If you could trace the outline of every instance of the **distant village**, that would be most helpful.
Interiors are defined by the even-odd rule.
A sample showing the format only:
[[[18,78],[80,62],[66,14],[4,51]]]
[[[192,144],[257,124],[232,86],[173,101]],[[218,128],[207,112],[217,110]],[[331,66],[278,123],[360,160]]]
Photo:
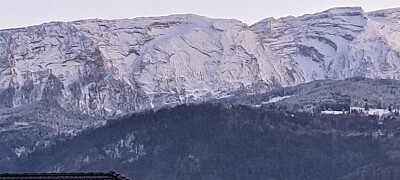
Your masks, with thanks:
[[[336,110],[333,110],[329,108],[326,110],[321,111],[322,114],[336,114],[334,115],[342,114],[346,114],[355,113],[360,114],[377,116],[378,117],[380,121],[382,121],[387,118],[396,117],[400,116],[399,115],[399,110],[397,109],[393,109],[390,107],[386,109],[379,109],[364,107],[365,108],[359,107],[350,107],[348,110],[344,109],[340,111]]]

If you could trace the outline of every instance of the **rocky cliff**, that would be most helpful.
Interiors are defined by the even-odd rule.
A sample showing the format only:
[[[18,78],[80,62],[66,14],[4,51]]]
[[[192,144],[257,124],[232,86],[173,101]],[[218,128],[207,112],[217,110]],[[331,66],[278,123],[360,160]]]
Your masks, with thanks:
[[[84,20],[72,22],[54,22],[25,28],[0,31],[0,108],[13,108],[40,101],[52,105],[56,104],[68,112],[95,117],[111,117],[141,110],[194,102],[199,102],[233,95],[237,92],[251,93],[264,92],[280,86],[290,86],[317,79],[341,79],[357,76],[372,78],[388,78],[399,79],[400,72],[397,66],[400,56],[399,34],[400,28],[398,16],[400,9],[392,9],[366,13],[360,8],[335,8],[319,13],[297,17],[287,17],[278,19],[268,18],[250,26],[236,20],[214,19],[193,15],[177,15],[162,17],[115,20]]]
[[[371,78],[388,78],[399,79],[399,70],[397,66],[400,61],[400,51],[399,36],[400,30],[399,17],[400,9],[390,9],[366,13],[360,8],[335,8],[323,12],[310,15],[310,14],[298,17],[286,17],[277,19],[269,18],[263,20],[253,25],[251,29],[256,32],[266,45],[283,56],[291,59],[296,63],[299,70],[306,81],[310,81],[320,79],[341,79],[350,77],[361,76]]]
[[[281,98],[291,96],[281,102],[303,106],[304,102],[319,101],[334,91],[340,94],[351,91],[362,105],[370,92],[377,92],[370,98],[386,107],[390,103],[398,104],[396,86],[400,83],[394,82],[374,83],[380,87],[372,91],[366,91],[364,87],[371,87],[370,80],[357,84],[350,80],[341,82],[331,81],[357,76],[361,76],[376,79],[383,78],[400,79],[399,63],[400,57],[400,27],[399,23],[400,9],[392,9],[366,13],[360,8],[336,8],[319,13],[297,17],[287,17],[278,19],[268,18],[250,26],[236,20],[222,19],[214,19],[193,15],[176,15],[160,17],[113,20],[85,20],[70,22],[53,22],[27,28],[0,30],[0,140],[3,144],[0,148],[0,164],[8,164],[37,151],[55,144],[55,139],[63,138],[65,134],[75,136],[79,131],[104,125],[107,118],[114,118],[132,113],[189,103],[199,103],[215,99],[234,98],[239,94],[244,95],[246,104],[260,103],[273,97],[262,99],[263,93],[278,87],[292,86],[317,79],[331,79],[326,83],[313,82],[302,86],[294,87],[295,94],[280,93]],[[382,97],[380,93],[390,93]]]
[[[247,25],[235,20],[218,20],[192,15],[176,15],[159,18],[140,18],[129,20],[85,20],[73,22],[54,22],[21,29],[4,30],[0,32],[0,95],[2,99],[0,107],[12,108],[38,101],[44,101],[51,104],[59,104],[63,109],[80,114],[105,117],[146,109],[163,107],[166,103],[170,105],[201,101],[209,99],[230,96],[237,90],[245,90],[249,92],[257,92],[269,90],[276,86],[289,86],[302,81],[302,77],[297,73],[294,66],[287,60],[282,59],[262,45],[256,35]]]

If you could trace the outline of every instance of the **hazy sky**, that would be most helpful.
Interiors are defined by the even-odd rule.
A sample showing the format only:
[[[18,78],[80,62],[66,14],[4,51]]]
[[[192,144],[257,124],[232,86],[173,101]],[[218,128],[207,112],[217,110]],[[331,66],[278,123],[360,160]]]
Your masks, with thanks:
[[[366,11],[388,8],[400,7],[400,0],[0,0],[0,29],[29,26],[51,21],[68,21],[82,19],[97,18],[104,19],[131,18],[145,16],[156,16],[174,14],[192,13],[217,18],[233,18],[238,19],[250,25],[266,17],[279,17],[291,15],[298,16],[307,13],[313,13],[325,10],[333,7],[346,6],[360,6]]]

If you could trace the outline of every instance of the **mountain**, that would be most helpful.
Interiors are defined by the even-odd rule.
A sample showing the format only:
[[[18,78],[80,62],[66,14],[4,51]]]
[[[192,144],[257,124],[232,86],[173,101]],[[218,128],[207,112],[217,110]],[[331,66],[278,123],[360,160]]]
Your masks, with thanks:
[[[112,118],[149,109],[154,109],[186,103],[196,103],[222,97],[233,96],[235,92],[257,93],[267,91],[275,87],[295,85],[301,79],[291,63],[280,60],[274,52],[265,49],[260,43],[258,38],[247,25],[236,20],[222,20],[190,15],[175,15],[166,17],[117,20],[86,20],[71,22],[54,22],[25,28],[0,31],[0,125],[0,131],[6,133],[27,134],[27,136],[12,136],[2,140],[11,144],[5,148],[10,156],[21,148],[25,149],[24,154],[38,148],[36,144],[49,144],[43,140],[43,136],[30,136],[30,131],[49,136],[61,134],[73,135],[86,128],[103,124],[106,118]],[[15,143],[15,138],[20,139],[20,143]]]
[[[313,80],[330,79],[342,79],[359,76],[376,79],[383,78],[399,79],[398,64],[400,52],[398,41],[400,25],[398,16],[400,9],[390,9],[366,13],[360,8],[335,8],[323,12],[299,17],[267,18],[249,27],[240,21],[229,19],[214,19],[193,15],[176,15],[160,17],[113,20],[85,20],[70,22],[53,22],[25,28],[4,30],[0,32],[0,109],[13,108],[42,102],[51,106],[57,106],[65,111],[76,115],[103,118],[119,116],[148,109],[155,109],[187,103],[195,103],[232,96],[243,93],[249,94],[269,91],[275,88],[295,85]]]
[[[334,8],[329,10],[319,13],[297,17],[286,17],[277,19],[269,18],[263,20],[251,26],[252,31],[259,35],[265,45],[279,54],[296,62],[298,69],[306,81],[322,79],[341,79],[359,76],[378,79],[379,78],[386,78],[399,79],[399,70],[397,67],[400,60],[400,46],[399,42],[400,28],[399,19],[400,9],[390,9],[366,13],[360,8]]]
[[[166,17],[117,20],[85,20],[73,22],[56,22],[20,29],[6,30],[0,31],[1,76],[0,85],[2,101],[0,107],[12,108],[38,101],[44,101],[58,104],[67,111],[91,116],[104,117],[127,113],[139,110],[162,107],[166,104],[172,105],[198,101],[232,95],[232,91],[247,90],[251,92],[263,92],[277,86],[290,86],[302,80],[296,72],[293,65],[278,58],[276,54],[264,48],[260,43],[258,38],[247,25],[236,20],[221,20],[191,15],[175,15]]]
[[[268,91],[276,87],[294,85],[302,79],[289,61],[281,60],[276,53],[264,48],[256,35],[247,25],[236,20],[213,19],[192,15],[174,15],[165,17],[116,20],[86,20],[71,22],[53,22],[25,28],[5,30],[0,30],[0,130],[3,146],[0,150],[0,163],[9,163],[11,159],[17,159],[22,156],[54,144],[54,139],[66,136],[73,136],[86,129],[104,125],[106,119],[112,119],[129,114],[151,109],[159,109],[164,107],[187,103],[197,103],[217,98],[233,96],[237,93],[256,93]]]
[[[3,145],[0,149],[0,164],[12,164],[37,151],[45,151],[56,145],[59,140],[74,136],[79,136],[91,129],[102,127],[110,121],[135,114],[183,105],[216,101],[228,104],[242,104],[259,107],[270,102],[282,100],[270,106],[282,106],[290,110],[298,110],[310,105],[318,109],[325,102],[343,102],[349,95],[353,100],[351,105],[362,106],[367,103],[375,107],[384,108],[390,105],[400,105],[396,98],[399,76],[398,66],[400,54],[399,36],[400,30],[399,21],[400,9],[390,9],[371,12],[365,12],[360,8],[335,8],[319,13],[297,17],[268,18],[250,26],[233,19],[215,19],[194,15],[174,15],[168,16],[113,20],[82,20],[71,22],[52,22],[24,28],[0,30],[0,139]],[[374,80],[359,78],[359,76],[374,79],[394,79],[392,80]]]

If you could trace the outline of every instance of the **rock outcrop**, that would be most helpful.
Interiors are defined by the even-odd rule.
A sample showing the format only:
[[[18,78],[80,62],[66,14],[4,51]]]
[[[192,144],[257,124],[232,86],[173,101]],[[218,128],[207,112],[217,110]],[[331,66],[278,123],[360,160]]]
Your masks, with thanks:
[[[359,76],[371,78],[388,78],[399,79],[399,70],[397,67],[399,63],[400,51],[399,36],[400,30],[399,17],[400,9],[390,9],[367,13],[360,8],[335,8],[319,13],[297,17],[288,17],[276,19],[272,18],[267,18],[253,25],[251,29],[258,34],[266,46],[297,63],[297,67],[306,81],[310,81],[320,79],[341,79]]]
[[[262,92],[277,86],[290,86],[302,81],[302,77],[296,71],[294,65],[263,46],[256,35],[247,25],[236,20],[222,20],[190,15],[175,15],[166,17],[117,20],[86,20],[71,22],[56,22],[20,29],[4,30],[0,32],[0,95],[2,99],[0,107],[12,108],[38,101],[44,101],[50,104],[57,104],[67,111],[97,117],[106,117],[154,108],[191,102],[199,102],[210,99],[232,96],[235,91]]]

